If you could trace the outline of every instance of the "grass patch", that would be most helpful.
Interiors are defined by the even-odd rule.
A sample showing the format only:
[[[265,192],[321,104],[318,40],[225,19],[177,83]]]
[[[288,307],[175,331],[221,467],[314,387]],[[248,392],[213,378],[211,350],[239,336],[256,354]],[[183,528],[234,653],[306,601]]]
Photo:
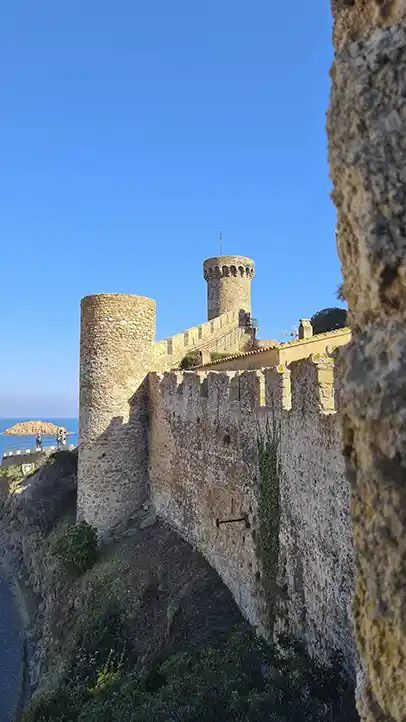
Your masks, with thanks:
[[[97,558],[97,532],[95,528],[85,522],[69,526],[68,529],[54,539],[52,544],[51,553],[58,558],[70,576],[79,576],[92,567]]]
[[[34,701],[24,717],[24,722],[165,722],[255,722],[259,720],[281,722],[350,722],[358,720],[353,701],[354,690],[342,672],[341,660],[337,657],[328,668],[322,668],[308,658],[301,645],[286,638],[281,640],[280,650],[271,649],[259,641],[251,632],[234,634],[220,650],[209,647],[194,652],[175,655],[161,664],[153,678],[143,680],[132,674],[126,662],[127,651],[120,655],[112,651],[100,663],[97,671],[89,678],[69,675],[60,689]]]

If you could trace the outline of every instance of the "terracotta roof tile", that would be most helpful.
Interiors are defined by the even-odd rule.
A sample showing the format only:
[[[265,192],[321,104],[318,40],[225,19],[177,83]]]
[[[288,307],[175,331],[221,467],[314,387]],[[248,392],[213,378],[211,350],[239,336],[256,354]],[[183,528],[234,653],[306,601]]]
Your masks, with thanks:
[[[199,369],[218,364],[239,358],[244,358],[249,356],[263,353],[276,348],[281,350],[287,346],[291,347],[292,346],[309,343],[315,340],[319,340],[325,338],[334,338],[335,336],[350,332],[351,328],[345,327],[346,328],[337,329],[332,331],[314,335],[309,338],[303,339],[297,339],[287,342],[276,342],[273,344],[266,347],[246,352],[242,352],[218,359],[199,366],[194,368]]]

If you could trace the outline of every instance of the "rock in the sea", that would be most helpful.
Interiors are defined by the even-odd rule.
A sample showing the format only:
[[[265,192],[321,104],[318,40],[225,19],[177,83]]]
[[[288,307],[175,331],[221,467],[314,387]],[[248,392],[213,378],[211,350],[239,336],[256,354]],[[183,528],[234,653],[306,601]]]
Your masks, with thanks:
[[[58,427],[51,423],[39,421],[24,421],[16,424],[4,431],[4,435],[29,436],[35,436],[39,433],[44,436],[55,436],[58,428],[64,428],[62,427]]]

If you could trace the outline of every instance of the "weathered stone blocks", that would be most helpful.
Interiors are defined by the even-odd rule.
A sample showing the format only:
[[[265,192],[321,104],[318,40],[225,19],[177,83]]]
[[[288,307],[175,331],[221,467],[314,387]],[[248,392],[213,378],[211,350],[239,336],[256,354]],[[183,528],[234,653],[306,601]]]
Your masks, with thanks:
[[[251,313],[251,283],[255,271],[254,262],[249,258],[238,256],[220,256],[205,260],[203,266],[204,277],[207,282],[208,320],[213,319],[227,312],[232,311]]]
[[[332,90],[328,122],[330,168],[334,187],[333,197],[338,213],[337,245],[342,267],[353,339],[344,352],[343,382],[340,402],[343,418],[344,450],[352,491],[353,534],[356,562],[356,588],[354,611],[357,643],[366,671],[365,689],[360,709],[363,719],[369,722],[406,721],[406,497],[405,475],[406,461],[406,421],[405,408],[406,386],[406,176],[406,3],[402,0],[333,0],[335,59],[331,72]]]
[[[78,516],[97,526],[101,533],[120,521],[146,498],[147,490],[148,450],[147,445],[148,419],[148,401],[144,379],[152,366],[155,336],[155,301],[137,296],[114,294],[99,294],[82,299],[81,311],[79,455],[78,476]]]
[[[244,372],[196,372],[149,374],[150,402],[150,442],[149,453],[151,494],[158,513],[201,551],[227,584],[245,616],[263,633],[268,633],[268,612],[261,580],[266,571],[261,554],[260,518],[262,501],[259,479],[258,446],[260,440],[267,441],[270,433],[279,437],[278,449],[280,473],[278,484],[280,518],[278,524],[280,557],[274,561],[278,571],[278,585],[286,591],[283,614],[277,614],[276,626],[304,638],[309,651],[324,659],[336,648],[343,653],[349,672],[355,676],[354,645],[350,605],[353,585],[353,566],[350,519],[350,487],[344,475],[344,461],[340,451],[339,423],[333,408],[333,359],[319,357],[287,366]],[[240,520],[216,528],[215,519],[238,518],[246,513],[251,524],[248,530]],[[291,409],[291,375],[293,381],[294,405]],[[279,605],[276,589],[271,602]],[[202,392],[207,381],[207,394]]]

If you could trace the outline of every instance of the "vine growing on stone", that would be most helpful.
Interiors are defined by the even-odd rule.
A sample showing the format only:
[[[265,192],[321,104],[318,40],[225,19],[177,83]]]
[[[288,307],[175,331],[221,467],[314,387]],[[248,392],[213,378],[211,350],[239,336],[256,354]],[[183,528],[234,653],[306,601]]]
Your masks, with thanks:
[[[259,496],[258,514],[259,520],[259,534],[258,549],[262,565],[262,584],[266,599],[268,615],[269,632],[272,633],[274,624],[277,600],[277,582],[279,554],[280,506],[280,476],[281,472],[280,453],[280,425],[274,416],[270,422],[268,419],[264,433],[259,429],[257,439],[259,472],[258,476]]]

